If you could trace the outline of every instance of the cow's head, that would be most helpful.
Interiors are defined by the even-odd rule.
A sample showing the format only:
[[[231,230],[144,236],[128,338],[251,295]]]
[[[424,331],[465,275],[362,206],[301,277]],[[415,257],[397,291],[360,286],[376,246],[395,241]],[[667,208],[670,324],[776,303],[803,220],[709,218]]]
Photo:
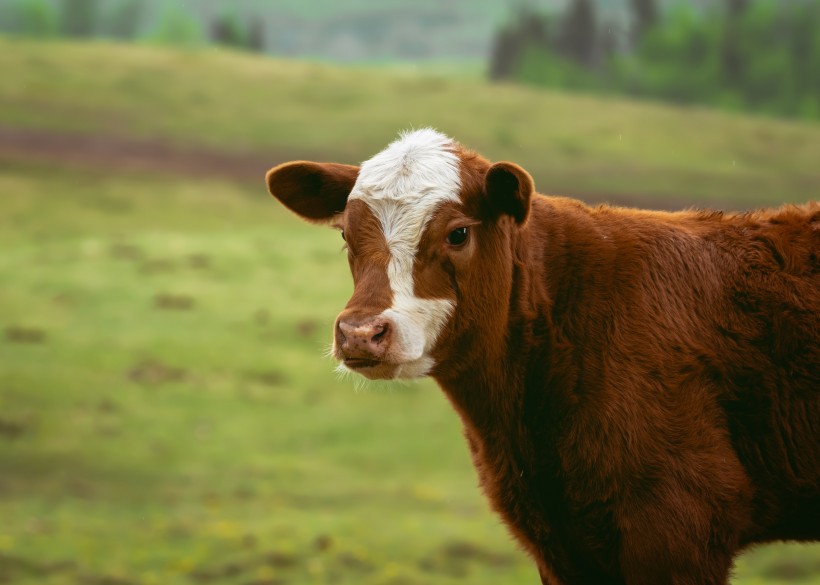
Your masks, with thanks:
[[[431,374],[443,361],[458,360],[458,352],[482,341],[482,331],[486,326],[505,327],[512,271],[511,234],[527,219],[533,187],[532,178],[517,165],[505,162],[493,164],[431,128],[407,133],[359,167],[341,164],[298,161],[279,165],[266,174],[269,191],[291,210],[310,222],[332,225],[342,232],[355,285],[353,295],[336,320],[332,353],[347,368],[370,378],[412,378]]]

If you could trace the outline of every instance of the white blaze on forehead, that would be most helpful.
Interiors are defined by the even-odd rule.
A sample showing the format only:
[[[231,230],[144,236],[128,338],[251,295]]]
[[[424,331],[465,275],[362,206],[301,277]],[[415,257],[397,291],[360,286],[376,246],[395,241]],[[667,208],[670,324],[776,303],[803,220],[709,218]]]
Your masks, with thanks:
[[[382,314],[392,320],[396,326],[396,355],[390,357],[403,364],[396,377],[413,377],[425,375],[434,365],[429,353],[453,309],[452,303],[445,299],[422,299],[415,296],[413,277],[413,266],[423,232],[436,209],[444,202],[459,202],[460,182],[460,162],[451,139],[431,128],[405,133],[384,150],[361,165],[357,181],[348,199],[360,199],[368,205],[380,222],[391,255],[387,271],[393,298],[393,306]]]

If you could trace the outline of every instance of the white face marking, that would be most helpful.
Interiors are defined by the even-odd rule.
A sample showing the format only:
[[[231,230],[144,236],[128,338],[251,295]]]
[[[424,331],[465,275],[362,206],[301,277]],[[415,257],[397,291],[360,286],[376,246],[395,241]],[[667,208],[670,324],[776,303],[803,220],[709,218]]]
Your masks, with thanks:
[[[415,296],[413,278],[414,261],[424,229],[438,206],[447,201],[459,202],[460,182],[459,159],[453,151],[453,140],[430,128],[403,134],[384,150],[361,165],[358,179],[348,199],[360,199],[368,205],[380,222],[391,255],[387,270],[388,277],[393,297],[393,305],[381,314],[395,324],[395,343],[387,358],[392,362],[401,364],[395,377],[408,378],[425,376],[435,364],[429,354],[454,308],[453,303],[444,299],[423,299]]]

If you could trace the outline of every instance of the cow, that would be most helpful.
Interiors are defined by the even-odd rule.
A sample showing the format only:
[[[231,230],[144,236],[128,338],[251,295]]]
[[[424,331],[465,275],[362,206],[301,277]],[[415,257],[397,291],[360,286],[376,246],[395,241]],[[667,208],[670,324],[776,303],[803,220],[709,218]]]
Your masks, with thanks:
[[[537,194],[531,176],[516,163],[491,161],[430,128],[407,132],[361,166],[298,161],[277,165],[266,174],[268,190],[285,206],[309,222],[336,227],[344,239],[355,291],[334,324],[333,353],[343,368],[373,379],[433,377],[459,414],[482,491],[525,551],[532,555],[544,584],[726,584],[736,554],[751,544],[779,540],[810,541],[820,535],[820,203],[740,213],[694,210],[666,212],[586,205],[574,199]]]

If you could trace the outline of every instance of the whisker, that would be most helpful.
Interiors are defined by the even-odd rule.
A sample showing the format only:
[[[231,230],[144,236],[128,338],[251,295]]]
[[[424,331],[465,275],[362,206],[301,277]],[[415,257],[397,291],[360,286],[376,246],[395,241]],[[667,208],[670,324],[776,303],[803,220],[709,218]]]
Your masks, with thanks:
[[[326,359],[327,358],[335,359],[334,352],[334,346],[333,342],[330,342],[325,348],[323,355]]]
[[[369,382],[371,381],[361,376],[356,376],[353,378],[354,390],[357,393],[361,393],[365,391],[370,391],[371,388]]]
[[[351,376],[352,372],[342,363],[339,363],[334,369],[335,374],[339,377],[339,379],[343,380]]]

